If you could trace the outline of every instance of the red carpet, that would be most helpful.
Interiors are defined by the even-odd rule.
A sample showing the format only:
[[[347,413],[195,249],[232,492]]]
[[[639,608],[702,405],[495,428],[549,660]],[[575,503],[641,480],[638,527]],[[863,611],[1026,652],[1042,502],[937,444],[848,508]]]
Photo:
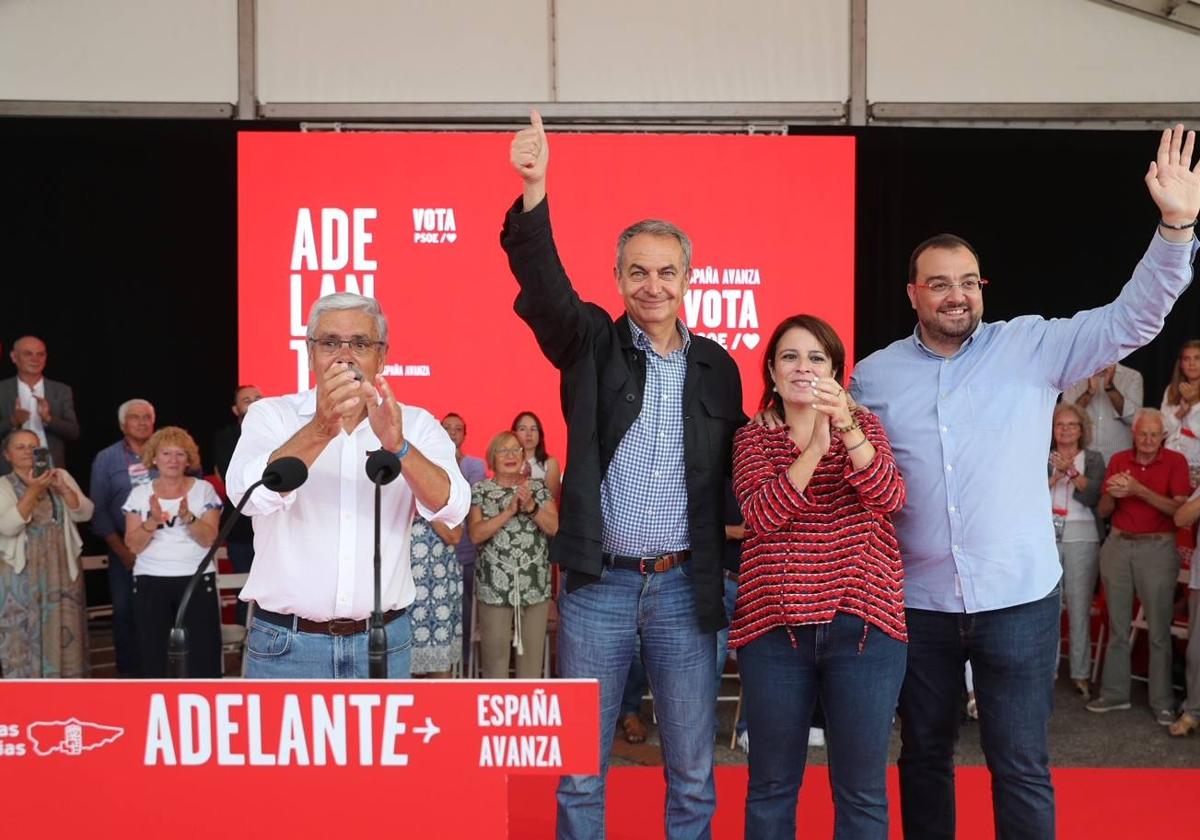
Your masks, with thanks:
[[[1200,836],[1193,810],[1200,784],[1200,770],[1062,768],[1053,771],[1058,803],[1058,840],[1102,840],[1106,838],[1180,838]],[[659,840],[663,838],[662,815],[664,792],[661,767],[618,767],[610,772],[608,784],[608,840]],[[553,840],[555,777],[509,777],[510,838],[517,840]],[[993,838],[989,775],[984,767],[958,768],[958,837],[966,840]],[[826,767],[815,766],[808,769],[798,811],[798,825],[802,837],[832,838],[833,814]],[[714,839],[741,838],[746,776],[745,766],[719,766],[716,770],[718,808],[713,825]],[[892,837],[901,838],[896,771],[893,766],[889,783]]]

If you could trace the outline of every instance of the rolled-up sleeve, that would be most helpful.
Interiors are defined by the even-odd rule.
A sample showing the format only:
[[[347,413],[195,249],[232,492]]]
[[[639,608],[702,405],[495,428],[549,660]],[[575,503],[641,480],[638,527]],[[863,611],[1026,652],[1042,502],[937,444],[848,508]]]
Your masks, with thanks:
[[[294,420],[290,424],[286,415],[290,409],[281,399],[255,401],[243,421],[241,434],[229,466],[226,484],[227,495],[234,506],[240,503],[248,488],[261,479],[271,454],[294,434]],[[304,489],[300,488],[283,495],[260,486],[255,490],[243,510],[243,516],[266,516],[289,508]]]
[[[440,510],[432,511],[416,499],[416,507],[421,516],[431,522],[438,522],[452,528],[462,523],[468,513],[471,501],[471,487],[462,474],[455,455],[455,446],[445,431],[432,415],[422,409],[405,408],[405,428],[410,444],[416,448],[430,461],[442,469],[448,476],[450,487],[447,503]]]

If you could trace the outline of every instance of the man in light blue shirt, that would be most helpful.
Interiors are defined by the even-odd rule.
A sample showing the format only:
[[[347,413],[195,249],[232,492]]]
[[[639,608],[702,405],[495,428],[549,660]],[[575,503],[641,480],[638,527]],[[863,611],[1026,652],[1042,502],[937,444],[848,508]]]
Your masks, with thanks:
[[[1045,471],[1053,407],[1061,390],[1146,344],[1158,334],[1176,298],[1190,283],[1197,243],[1192,233],[1200,207],[1200,165],[1190,170],[1195,135],[1179,126],[1165,132],[1145,180],[1162,218],[1148,250],[1114,303],[1061,320],[1026,315],[1009,322],[983,323],[983,287],[977,254],[965,241],[947,234],[919,244],[910,260],[908,294],[920,322],[912,335],[873,354],[859,364],[851,381],[854,398],[880,415],[908,487],[908,504],[894,519],[904,560],[909,646],[908,670],[900,700],[903,745],[899,762],[905,838],[953,838],[955,825],[953,767],[966,659],[972,664],[984,752],[992,775],[997,838],[1049,838],[1054,836],[1054,796],[1050,778],[1047,739],[1059,629],[1061,569],[1056,552]]]

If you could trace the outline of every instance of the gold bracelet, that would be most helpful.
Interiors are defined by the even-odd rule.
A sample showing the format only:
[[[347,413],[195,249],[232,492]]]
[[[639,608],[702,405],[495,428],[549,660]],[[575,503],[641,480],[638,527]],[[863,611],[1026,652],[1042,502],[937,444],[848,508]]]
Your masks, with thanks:
[[[860,430],[860,426],[854,418],[852,417],[850,425],[843,427],[836,426],[831,423],[831,430],[839,434],[846,434],[856,430]]]

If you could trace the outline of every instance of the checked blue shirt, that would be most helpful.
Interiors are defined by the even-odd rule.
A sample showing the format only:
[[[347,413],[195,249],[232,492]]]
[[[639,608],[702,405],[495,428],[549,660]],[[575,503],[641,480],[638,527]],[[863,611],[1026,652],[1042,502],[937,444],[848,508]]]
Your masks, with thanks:
[[[601,498],[603,522],[603,550],[608,553],[635,557],[654,556],[690,548],[687,514],[688,500],[684,458],[683,393],[691,335],[681,321],[676,324],[684,344],[664,358],[656,353],[646,333],[629,320],[635,346],[645,354],[646,378],[641,411],[617,447],[601,485]]]

